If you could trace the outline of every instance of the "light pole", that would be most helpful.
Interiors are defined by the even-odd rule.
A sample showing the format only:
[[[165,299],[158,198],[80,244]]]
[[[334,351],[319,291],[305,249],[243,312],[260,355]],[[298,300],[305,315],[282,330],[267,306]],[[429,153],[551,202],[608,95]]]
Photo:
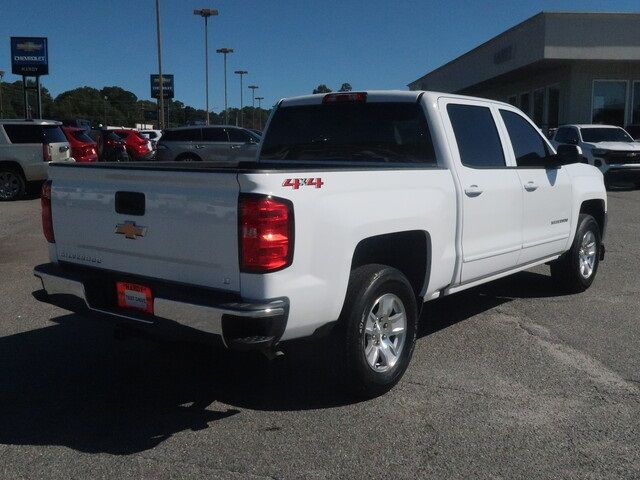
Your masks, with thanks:
[[[156,0],[156,13],[157,35],[158,68],[159,92],[159,125],[160,129],[164,129],[164,91],[163,87],[162,64],[161,42],[160,19],[159,0]]]
[[[244,127],[243,101],[243,76],[247,74],[248,74],[248,72],[244,70],[238,70],[234,72],[235,74],[239,75],[240,79],[240,119],[241,127]]]
[[[0,70],[0,119],[4,118],[3,117],[3,110],[2,91],[2,86],[4,74],[5,72],[2,70]]]
[[[230,48],[220,48],[215,51],[218,53],[222,53],[224,57],[224,102],[225,108],[224,121],[228,126],[228,117],[227,84],[227,54],[233,53],[235,51]]]
[[[106,129],[107,123],[107,103],[108,97],[106,96],[104,96],[104,125]]]
[[[252,90],[252,128],[255,128],[255,90],[259,88],[257,85],[249,85],[248,88]]]
[[[255,97],[258,102],[259,120],[259,129],[262,130],[262,120],[261,101],[265,98],[261,96],[259,97]]]
[[[218,10],[212,9],[194,9],[194,15],[200,16],[204,18],[205,30],[205,84],[206,106],[206,125],[209,125],[210,121],[209,104],[209,79],[208,74],[209,70],[208,61],[208,18],[211,16],[218,16]]]

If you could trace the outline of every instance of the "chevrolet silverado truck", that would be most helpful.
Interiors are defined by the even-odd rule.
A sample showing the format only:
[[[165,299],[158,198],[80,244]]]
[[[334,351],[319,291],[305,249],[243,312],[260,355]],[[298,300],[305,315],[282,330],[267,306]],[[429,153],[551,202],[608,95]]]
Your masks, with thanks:
[[[603,259],[607,204],[602,172],[581,162],[579,147],[565,144],[557,153],[537,128],[520,110],[501,102],[432,92],[370,91],[307,96],[281,100],[273,111],[255,159],[237,164],[204,162],[52,164],[42,197],[43,226],[51,262],[34,268],[43,285],[42,299],[73,310],[169,335],[187,332],[205,336],[227,348],[277,353],[281,341],[331,334],[329,357],[339,363],[340,380],[355,394],[371,397],[392,389],[406,370],[413,352],[422,304],[541,264],[550,263],[552,279],[566,291],[579,292],[589,288]]]

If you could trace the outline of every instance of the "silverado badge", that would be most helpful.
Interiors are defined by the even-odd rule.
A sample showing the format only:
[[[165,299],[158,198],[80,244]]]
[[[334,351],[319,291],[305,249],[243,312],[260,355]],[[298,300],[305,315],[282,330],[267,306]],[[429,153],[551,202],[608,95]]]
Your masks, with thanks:
[[[115,233],[124,235],[128,239],[136,239],[136,237],[144,237],[146,233],[147,228],[142,226],[138,226],[134,221],[126,221],[122,224],[117,224],[115,229]]]

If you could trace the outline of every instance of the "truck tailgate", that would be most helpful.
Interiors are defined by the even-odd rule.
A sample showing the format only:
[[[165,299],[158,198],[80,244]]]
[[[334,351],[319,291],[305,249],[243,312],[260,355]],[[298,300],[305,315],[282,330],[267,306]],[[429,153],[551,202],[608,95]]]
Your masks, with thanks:
[[[60,261],[159,279],[237,292],[239,288],[239,272],[237,226],[237,205],[239,190],[236,172],[120,168],[85,168],[77,166],[52,165],[50,172],[52,183],[52,210],[57,256]]]

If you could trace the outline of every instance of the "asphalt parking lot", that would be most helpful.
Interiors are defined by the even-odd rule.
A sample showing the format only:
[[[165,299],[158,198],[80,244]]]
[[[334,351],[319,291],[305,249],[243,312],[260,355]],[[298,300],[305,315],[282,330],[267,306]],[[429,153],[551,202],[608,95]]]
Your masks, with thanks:
[[[354,403],[334,389],[322,345],[294,349],[271,365],[259,357],[228,356],[220,359],[203,346],[132,338],[116,340],[109,326],[36,301],[31,294],[41,287],[31,273],[33,265],[47,261],[45,243],[40,230],[39,200],[34,198],[0,205],[0,478],[229,478],[233,479],[424,478],[640,478],[640,191],[610,191],[607,256],[590,291],[579,295],[563,296],[556,294],[546,266],[427,305],[413,361],[403,381],[390,394],[371,401]]]

